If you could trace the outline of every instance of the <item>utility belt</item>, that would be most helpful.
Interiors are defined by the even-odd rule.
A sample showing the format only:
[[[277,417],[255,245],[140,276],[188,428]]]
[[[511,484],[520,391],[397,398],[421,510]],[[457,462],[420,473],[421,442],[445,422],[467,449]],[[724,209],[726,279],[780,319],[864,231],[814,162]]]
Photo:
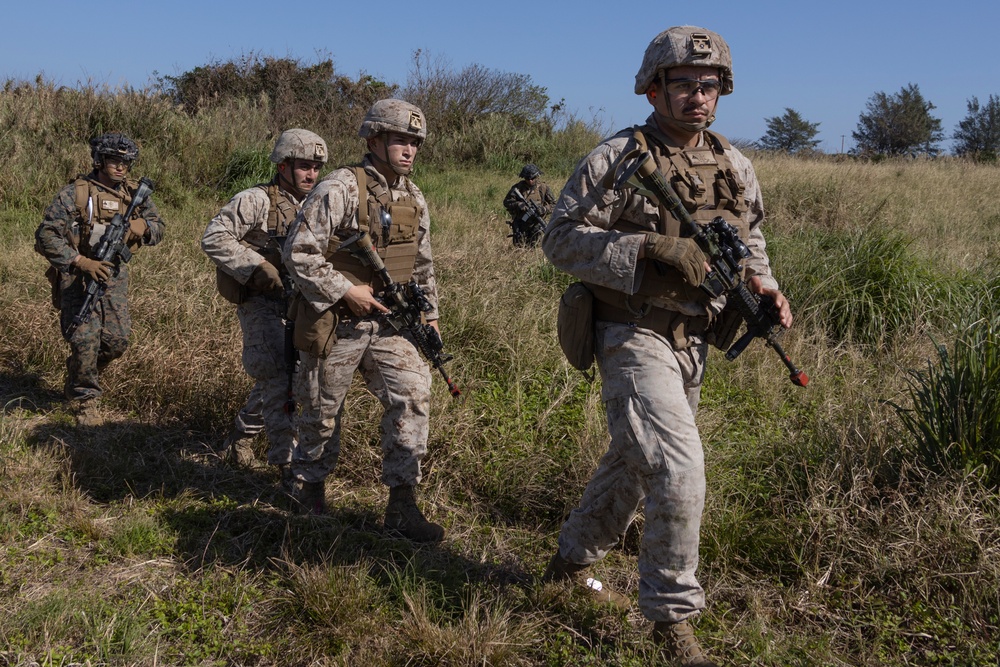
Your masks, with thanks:
[[[630,325],[654,331],[672,341],[676,349],[683,349],[702,342],[712,323],[709,315],[689,315],[675,311],[646,304],[636,311],[622,305],[627,298],[623,293],[597,285],[587,284],[594,296],[594,321],[604,321]]]

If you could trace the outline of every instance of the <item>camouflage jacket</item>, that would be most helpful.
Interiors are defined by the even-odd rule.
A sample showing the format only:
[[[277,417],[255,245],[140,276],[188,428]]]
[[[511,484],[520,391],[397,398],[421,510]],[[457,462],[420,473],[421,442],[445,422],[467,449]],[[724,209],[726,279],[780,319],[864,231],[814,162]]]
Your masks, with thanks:
[[[503,205],[513,218],[517,219],[530,212],[529,207],[516,196],[515,190],[519,191],[526,200],[534,202],[538,207],[543,218],[550,214],[556,201],[548,185],[540,182],[533,187],[523,180],[517,183],[511,188],[503,201]]]
[[[270,210],[270,200],[266,185],[251,187],[235,195],[208,224],[201,240],[201,248],[215,264],[242,284],[246,284],[253,272],[263,260],[261,255],[252,248],[240,242],[250,231],[256,228],[266,229]],[[298,210],[303,203],[282,188],[278,194]]]
[[[69,272],[73,261],[81,254],[79,247],[85,240],[80,240],[81,229],[84,225],[83,212],[79,211],[75,199],[75,179],[60,191],[44,213],[43,220],[36,231],[36,250],[41,254],[58,270],[64,273]],[[148,199],[136,209],[136,214],[147,222],[149,230],[142,243],[150,246],[158,244],[163,238],[165,227],[152,200]],[[128,185],[120,185],[114,189],[109,189],[97,182],[96,170],[85,177],[92,188],[100,188],[111,192],[122,198],[127,204],[132,198],[121,190]]]
[[[283,262],[303,296],[319,311],[333,307],[353,285],[348,278],[333,268],[325,258],[330,246],[339,244],[338,236],[346,238],[358,230],[359,185],[352,169],[343,167],[330,173],[310,192],[290,229],[282,253]],[[401,176],[389,185],[366,155],[361,164],[367,173],[389,190],[393,202],[406,194],[413,197],[422,209],[417,232],[417,253],[412,277],[423,289],[433,309],[425,315],[429,321],[438,319],[438,298],[430,242],[430,221],[424,195],[408,177]],[[392,276],[396,280],[404,281],[406,276]]]
[[[602,180],[620,155],[635,148],[636,144],[630,129],[618,133],[600,144],[580,163],[562,191],[543,239],[543,251],[555,266],[586,282],[597,284],[630,295],[635,294],[649,263],[638,259],[638,253],[645,241],[645,233],[623,233],[613,228],[620,218],[655,231],[659,211],[648,199],[632,192],[617,191],[603,186]],[[727,149],[727,157],[745,185],[745,197],[748,209],[744,215],[751,231],[746,242],[753,256],[745,261],[746,277],[759,276],[764,287],[777,289],[778,285],[772,276],[760,226],[765,218],[760,188],[751,162],[735,148]],[[662,297],[651,300],[652,305],[694,316],[720,312],[725,303],[724,297],[708,303],[674,301]],[[647,123],[655,123],[651,116]]]

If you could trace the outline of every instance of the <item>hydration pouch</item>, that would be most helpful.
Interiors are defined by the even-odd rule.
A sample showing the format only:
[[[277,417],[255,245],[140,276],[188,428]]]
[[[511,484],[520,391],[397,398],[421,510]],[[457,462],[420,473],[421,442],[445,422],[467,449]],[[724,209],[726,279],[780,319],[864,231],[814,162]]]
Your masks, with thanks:
[[[586,373],[592,366],[595,360],[594,295],[582,282],[575,282],[568,287],[561,297],[557,317],[557,334],[560,346],[571,366]]]
[[[327,309],[322,312],[317,312],[309,302],[297,292],[289,305],[288,318],[294,321],[293,345],[295,349],[319,358],[327,358],[336,340],[336,329],[339,323],[339,317],[334,308]]]
[[[216,280],[218,292],[223,298],[232,303],[239,305],[246,301],[248,295],[246,286],[242,285],[234,278],[219,267],[216,267]]]

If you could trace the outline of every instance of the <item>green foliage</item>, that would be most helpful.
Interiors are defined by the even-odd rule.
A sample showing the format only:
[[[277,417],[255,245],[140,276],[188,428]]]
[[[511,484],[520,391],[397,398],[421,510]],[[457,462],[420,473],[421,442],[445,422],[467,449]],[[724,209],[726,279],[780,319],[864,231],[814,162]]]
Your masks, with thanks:
[[[967,103],[967,116],[957,125],[953,135],[955,153],[960,156],[966,156],[982,162],[995,162],[1000,154],[1000,97],[991,94],[988,101],[983,106],[974,95]]]
[[[940,472],[955,470],[980,470],[987,485],[996,486],[1000,481],[1000,452],[996,449],[1000,438],[1000,311],[993,305],[983,309],[980,317],[960,330],[950,353],[945,345],[936,345],[937,363],[928,362],[926,370],[911,370],[907,377],[907,390],[912,408],[892,404],[904,426],[914,439],[916,456],[930,469]],[[992,285],[990,291],[995,294],[998,285]]]
[[[857,129],[851,133],[858,145],[856,151],[863,155],[897,156],[923,154],[933,156],[938,152],[937,142],[942,140],[941,120],[929,114],[936,107],[924,99],[916,84],[910,84],[891,96],[879,90],[867,102],[867,112],[860,115]]]
[[[213,63],[195,68],[176,77],[166,76],[159,83],[172,102],[179,105],[191,116],[210,110],[227,107],[235,102],[247,102],[259,105],[266,109],[268,134],[274,138],[283,130],[294,127],[305,127],[323,136],[330,145],[331,158],[349,159],[357,143],[354,138],[364,114],[373,102],[396,94],[397,86],[363,74],[355,80],[337,73],[331,58],[310,64],[291,58],[276,58],[251,52],[231,61]]]
[[[274,175],[275,167],[270,160],[270,150],[266,148],[250,149],[239,149],[230,154],[220,188],[230,197],[254,185],[270,181]]]
[[[535,85],[529,75],[498,71],[476,64],[470,65],[456,72],[442,58],[432,59],[429,53],[418,50],[413,55],[413,65],[403,96],[421,108],[427,116],[429,128],[444,135],[467,129],[478,120],[494,115],[507,116],[516,126],[544,123],[548,98],[545,88]]]
[[[555,111],[531,126],[494,112],[452,135],[434,133],[421,152],[416,182],[429,195],[444,341],[465,400],[454,402],[436,376],[419,502],[426,513],[449,528],[441,546],[414,545],[381,530],[386,491],[380,483],[379,402],[357,382],[345,404],[342,458],[327,481],[329,516],[289,516],[275,470],[230,468],[216,450],[251,386],[238,356],[242,339],[234,309],[215,294],[213,269],[195,242],[228,191],[270,175],[271,101],[233,96],[188,115],[156,90],[148,103],[114,91],[59,89],[43,82],[0,93],[3,207],[5,265],[0,269],[0,532],[0,664],[399,665],[407,664],[642,665],[654,661],[648,624],[537,580],[554,548],[561,518],[575,503],[608,442],[599,384],[588,384],[564,362],[555,340],[555,303],[570,277],[552,267],[538,249],[511,249],[500,201],[528,154],[554,186],[599,139],[596,123],[552,121]],[[893,409],[878,398],[902,392],[902,369],[924,355],[925,328],[949,346],[948,362],[956,367],[948,321],[973,290],[990,295],[1000,285],[971,283],[968,274],[993,274],[998,223],[987,211],[996,169],[963,161],[836,161],[763,153],[755,159],[771,217],[765,230],[772,263],[797,317],[782,344],[813,378],[807,390],[791,386],[773,352],[756,342],[733,364],[711,351],[698,416],[706,457],[708,486],[699,577],[709,595],[698,636],[719,663],[766,665],[996,664],[1000,578],[1000,495],[959,475],[934,477],[906,445]],[[59,335],[31,235],[40,211],[69,175],[87,167],[88,118],[145,131],[142,117],[156,130],[143,135],[138,171],[158,179],[156,199],[170,227],[162,245],[138,253],[131,266],[132,346],[102,377],[107,425],[77,430],[60,402],[67,346]],[[636,599],[642,513],[618,545],[595,569],[599,577]],[[356,160],[361,150],[352,130],[344,149]]]
[[[876,349],[883,344],[891,342],[900,334],[912,333],[922,321],[928,305],[935,300],[934,292],[940,281],[935,279],[910,249],[911,242],[905,235],[875,223],[867,227],[845,232],[830,232],[812,236],[811,265],[804,284],[796,285],[794,290],[805,295],[803,306],[806,313],[816,318],[832,340],[839,343],[850,341]]]
[[[764,136],[759,140],[760,147],[766,150],[784,151],[789,153],[808,152],[815,150],[819,143],[816,137],[820,123],[811,123],[805,120],[796,110],[786,107],[785,112],[782,116],[777,116],[764,119],[768,129]]]

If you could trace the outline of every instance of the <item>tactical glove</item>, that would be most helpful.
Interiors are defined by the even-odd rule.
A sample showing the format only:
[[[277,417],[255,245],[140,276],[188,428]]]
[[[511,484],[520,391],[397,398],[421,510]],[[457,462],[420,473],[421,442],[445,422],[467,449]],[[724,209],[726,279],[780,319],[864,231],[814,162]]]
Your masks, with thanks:
[[[276,267],[269,262],[263,261],[252,273],[248,282],[247,286],[261,293],[280,291],[283,287],[279,273]]]
[[[77,268],[92,279],[102,283],[107,281],[111,277],[114,267],[113,263],[105,261],[100,261],[79,255],[75,263]]]
[[[688,238],[672,237],[651,233],[646,235],[645,257],[663,262],[672,266],[679,270],[687,283],[695,287],[699,286],[704,282],[706,273],[705,264],[707,258],[694,239]]]
[[[126,244],[133,247],[140,245],[148,230],[148,226],[145,220],[141,218],[133,219],[129,224],[129,230],[126,237]]]

